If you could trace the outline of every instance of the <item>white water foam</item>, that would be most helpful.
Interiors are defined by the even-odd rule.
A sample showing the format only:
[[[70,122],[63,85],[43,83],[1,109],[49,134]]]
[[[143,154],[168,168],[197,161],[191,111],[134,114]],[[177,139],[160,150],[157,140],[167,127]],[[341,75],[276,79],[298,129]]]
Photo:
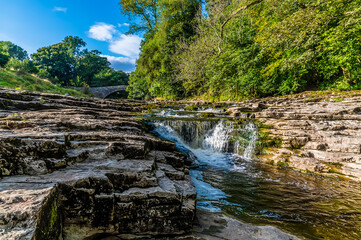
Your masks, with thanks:
[[[254,151],[256,143],[256,142],[258,139],[258,137],[257,128],[254,123],[251,122],[246,125],[245,130],[251,133],[248,145],[245,150],[242,157],[245,159],[250,160],[252,160],[253,154],[254,156]]]
[[[225,152],[228,150],[228,146],[229,142],[231,136],[230,135],[234,130],[233,124],[226,124],[222,121],[220,121],[216,126],[204,140],[203,145],[205,149],[209,148],[216,152]]]

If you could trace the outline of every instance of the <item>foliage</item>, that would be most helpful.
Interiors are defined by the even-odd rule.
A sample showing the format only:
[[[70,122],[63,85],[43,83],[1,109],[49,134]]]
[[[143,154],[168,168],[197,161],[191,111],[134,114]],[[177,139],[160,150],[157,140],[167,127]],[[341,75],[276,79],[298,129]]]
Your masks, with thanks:
[[[200,1],[184,0],[157,1],[157,12],[158,20],[153,32],[147,35],[142,45],[142,50],[135,73],[131,75],[129,92],[131,97],[163,97],[173,99],[196,96],[203,96],[215,100],[237,99],[294,93],[306,90],[328,89],[333,88],[344,90],[361,89],[361,6],[361,0],[287,0],[266,0],[262,1],[248,0],[229,0],[223,1],[207,0],[203,7],[206,10],[200,13]],[[236,11],[255,2],[259,3],[241,11]],[[126,0],[130,4],[138,1]]]
[[[62,85],[67,86],[71,85],[71,79],[76,78],[77,59],[80,55],[81,48],[85,46],[85,42],[77,37],[66,37],[63,42],[52,45],[48,47],[44,47],[37,50],[37,52],[31,55],[35,65],[40,69],[45,69],[53,78],[57,77]]]
[[[200,0],[190,0],[186,1],[182,0],[168,1],[163,1],[149,1],[153,3],[152,8],[157,13],[152,15],[154,20],[149,23],[143,12],[148,12],[147,7],[140,11],[136,8],[126,8],[125,2],[136,4],[138,1],[120,1],[122,9],[127,11],[128,15],[133,15],[138,16],[142,19],[136,28],[146,30],[145,39],[142,44],[142,52],[137,62],[137,69],[130,77],[129,86],[127,90],[129,93],[129,97],[136,98],[162,97],[166,99],[176,99],[184,96],[184,88],[180,82],[175,81],[176,71],[176,61],[175,57],[177,50],[182,42],[186,42],[195,35],[194,22],[199,13]],[[149,28],[142,28],[148,24]]]
[[[101,56],[99,51],[96,50],[90,51],[84,48],[86,44],[81,38],[68,36],[60,43],[38,49],[37,52],[31,55],[32,59],[29,59],[27,52],[20,47],[10,42],[0,42],[0,67],[6,67],[1,76],[2,77],[0,86],[37,91],[50,91],[58,93],[64,92],[68,92],[63,89],[50,83],[66,86],[84,86],[88,87],[109,86],[127,84],[129,79],[129,75],[121,71],[116,71],[110,67],[110,63],[106,58]],[[50,81],[45,83],[38,78],[47,79]],[[14,72],[9,70],[15,70],[18,74],[13,74]],[[35,73],[37,77],[29,75]],[[30,83],[36,84],[30,87]]]
[[[0,41],[0,53],[7,55],[20,61],[22,61],[29,58],[28,55],[28,54],[24,49],[19,46],[12,43],[8,41]]]
[[[109,69],[104,69],[99,72],[100,73],[95,74],[92,82],[91,85],[97,87],[107,86],[126,85],[128,84],[129,75],[125,73],[122,71],[115,71],[111,69],[107,68]]]
[[[38,73],[38,69],[35,66],[33,62],[28,59],[21,61],[15,58],[10,58],[10,59],[6,66],[8,68],[10,68],[14,70],[27,72],[30,73],[34,73],[34,74]]]
[[[81,57],[78,58],[76,72],[79,78],[78,85],[82,85],[87,84],[93,86],[97,86],[97,84],[93,84],[95,75],[99,73],[104,70],[108,70],[111,71],[110,68],[109,69],[110,64],[106,58],[104,57],[99,56],[100,52],[98,51],[90,51],[85,50]],[[80,81],[81,84],[79,84]]]
[[[127,76],[122,72],[118,72],[110,68],[110,64],[107,59],[107,58],[100,56],[101,52],[94,50],[90,51],[83,48],[87,45],[81,38],[77,37],[67,36],[62,42],[50,46],[41,48],[35,53],[31,55],[35,65],[39,70],[39,75],[50,80],[54,83],[58,83],[64,86],[89,86],[93,87],[100,86],[119,85],[127,82]]]
[[[160,10],[159,0],[120,0],[121,11],[123,14],[128,16],[130,20],[134,20],[134,17],[137,17],[138,19],[132,22],[129,28],[129,33],[145,32],[147,34],[153,34],[156,30],[157,24],[158,26],[159,17],[158,13]]]
[[[8,55],[2,54],[0,52],[0,67],[3,67],[9,62],[10,58]]]

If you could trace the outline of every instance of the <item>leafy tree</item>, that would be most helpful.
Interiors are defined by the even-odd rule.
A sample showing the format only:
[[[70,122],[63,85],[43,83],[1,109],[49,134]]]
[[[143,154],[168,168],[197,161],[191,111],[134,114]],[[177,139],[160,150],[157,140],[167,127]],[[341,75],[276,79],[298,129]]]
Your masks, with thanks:
[[[10,60],[10,56],[0,53],[0,67],[4,67],[8,62]]]
[[[128,85],[129,75],[125,73],[122,71],[115,71],[112,69],[108,68],[100,71],[99,73],[95,74],[92,82],[90,86],[100,87],[105,86]]]
[[[24,49],[19,46],[12,43],[13,42],[5,41],[0,41],[0,53],[7,55],[18,60],[22,61],[29,58],[28,55],[28,54]]]
[[[216,100],[222,100],[285,94],[309,90],[335,88],[344,90],[353,89],[361,89],[361,42],[359,37],[361,33],[360,23],[361,19],[361,0],[314,0],[227,0],[221,1],[207,0],[202,13],[194,14],[191,5],[197,1],[178,1],[157,1],[159,20],[154,32],[145,38],[136,71],[130,78],[129,96],[175,98],[193,96],[202,96]]]
[[[76,71],[77,75],[80,79],[81,82],[87,84],[91,86],[93,86],[94,76],[99,73],[103,70],[105,69],[109,69],[110,64],[107,59],[107,58],[99,56],[100,52],[96,50],[92,51],[85,50],[82,54],[78,59],[77,67]]]
[[[123,14],[128,16],[130,20],[134,20],[135,16],[138,19],[132,22],[129,28],[129,33],[145,32],[147,34],[154,34],[156,30],[159,21],[160,15],[160,9],[159,0],[120,0],[121,11]]]
[[[148,27],[145,39],[142,45],[142,53],[137,62],[137,68],[134,74],[130,76],[128,91],[130,97],[141,98],[155,97],[174,98],[178,98],[183,96],[183,86],[178,82],[174,81],[176,73],[175,55],[181,42],[187,41],[196,34],[193,22],[198,15],[200,5],[200,1],[196,0],[182,1],[184,0],[178,0],[174,1],[152,1],[156,6],[158,19],[155,25],[156,29]],[[146,7],[143,11],[148,11]],[[143,21],[142,25],[148,21]],[[135,3],[138,1],[129,1]]]
[[[78,63],[76,58],[79,58],[82,53],[81,48],[85,46],[85,42],[78,37],[70,37],[72,36],[64,38],[63,42],[52,45],[48,47],[44,47],[37,50],[37,52],[31,55],[35,65],[40,69],[43,69],[50,73],[51,77],[59,79],[61,84],[67,86],[71,84],[71,79],[74,79],[76,76],[76,71]]]

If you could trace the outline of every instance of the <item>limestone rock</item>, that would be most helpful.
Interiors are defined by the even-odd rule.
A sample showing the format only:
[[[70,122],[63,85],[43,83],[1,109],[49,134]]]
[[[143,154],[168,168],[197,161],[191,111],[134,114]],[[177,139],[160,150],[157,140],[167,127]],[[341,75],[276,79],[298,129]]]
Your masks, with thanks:
[[[315,97],[313,93],[304,93],[290,97],[279,97],[251,100],[236,104],[227,111],[234,114],[240,111],[246,109],[254,111],[255,118],[260,121],[266,126],[270,138],[283,140],[281,148],[275,149],[270,148],[265,151],[260,159],[268,162],[272,161],[276,163],[280,161],[286,162],[288,166],[299,169],[311,171],[327,175],[334,175],[345,176],[352,180],[361,181],[361,97],[360,92],[355,91],[347,94],[325,93]],[[264,104],[268,107],[257,107],[257,105]]]
[[[174,143],[164,141],[147,134],[143,122],[132,116],[143,109],[140,102],[120,102],[36,93],[0,90],[0,239],[65,240],[74,240],[114,235],[125,235],[134,237],[184,234],[191,231],[195,213],[196,192],[189,175],[189,165],[184,155],[177,150]]]

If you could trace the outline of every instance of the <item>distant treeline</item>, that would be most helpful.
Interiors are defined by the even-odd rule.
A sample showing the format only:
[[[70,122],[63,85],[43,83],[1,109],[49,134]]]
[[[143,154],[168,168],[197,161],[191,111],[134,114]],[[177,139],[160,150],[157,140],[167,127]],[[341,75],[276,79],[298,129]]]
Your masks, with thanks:
[[[110,67],[110,63],[105,57],[101,57],[99,51],[95,50],[90,51],[84,48],[86,44],[81,38],[68,36],[62,42],[46,47],[38,49],[36,53],[32,54],[30,60],[28,53],[21,47],[7,41],[0,41],[0,67],[3,67],[35,74],[41,78],[45,78],[56,84],[64,86],[92,86],[90,87],[105,86],[128,84],[129,75],[121,71],[116,71]]]
[[[216,0],[152,0],[120,0],[121,11],[132,18],[137,17],[131,26],[129,33],[144,32],[144,39],[136,70],[130,77],[130,85],[128,89],[131,98],[147,98],[160,97],[168,99],[175,99],[198,96],[216,100],[237,99],[248,97],[259,97],[292,93],[308,90],[339,89],[344,90],[361,89],[361,0]]]

